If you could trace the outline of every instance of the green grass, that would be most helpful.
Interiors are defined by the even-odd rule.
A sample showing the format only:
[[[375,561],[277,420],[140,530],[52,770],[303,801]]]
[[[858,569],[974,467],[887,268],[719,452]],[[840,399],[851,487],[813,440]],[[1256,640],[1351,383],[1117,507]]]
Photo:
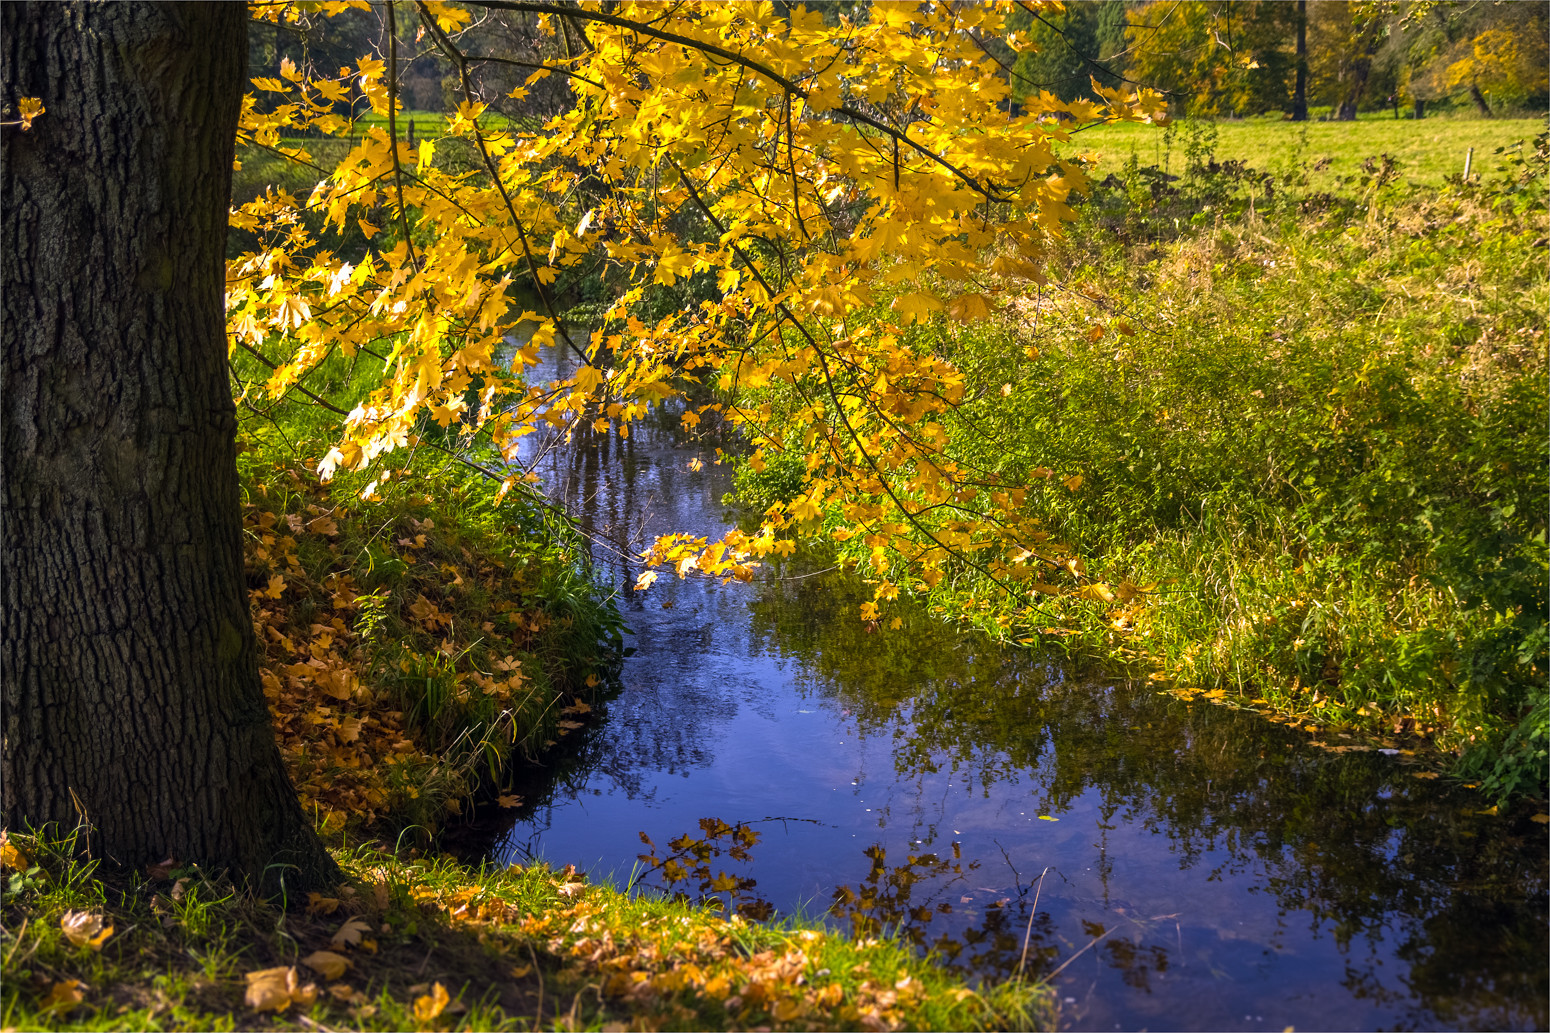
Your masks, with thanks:
[[[306,901],[260,901],[191,866],[122,873],[81,856],[90,846],[81,831],[62,837],[12,836],[5,848],[0,1024],[25,1029],[623,1029],[852,1028],[911,1029],[1054,1028],[1053,997],[1045,987],[1017,982],[973,991],[897,940],[855,940],[809,924],[753,924],[692,902],[592,885],[572,869],[556,871],[541,866],[469,868],[445,858],[413,859],[366,848],[338,852],[348,881],[330,895],[311,894]],[[69,913],[87,914],[90,931],[112,930],[94,943],[73,944],[62,927]],[[269,971],[276,990],[266,1008],[248,995],[249,973]]]
[[[962,567],[932,595],[935,606],[1008,639],[1057,638],[1079,655],[1134,662],[1169,685],[1202,689],[1309,725],[1431,743],[1434,763],[1482,784],[1498,800],[1543,793],[1550,740],[1546,645],[1546,324],[1544,157],[1443,193],[1406,187],[1380,161],[1332,194],[1292,176],[1271,200],[1252,181],[1211,166],[1209,150],[1196,149],[1188,173],[1172,185],[1133,165],[1095,193],[1047,266],[1054,285],[1038,293],[1010,293],[1003,319],[967,326],[942,322],[905,332],[911,346],[950,358],[967,376],[967,401],[950,424],[957,456],[1029,491],[1028,507],[1088,568],[1080,581],[1118,591],[1113,601],[1001,591]],[[749,499],[790,492],[791,466],[738,480]],[[1042,578],[1077,588],[1065,574],[1041,567]],[[859,539],[840,548],[865,565]]]
[[[1142,165],[1153,165],[1177,176],[1183,171],[1191,136],[1215,133],[1214,143],[1207,141],[1218,161],[1240,161],[1259,171],[1278,173],[1300,162],[1310,165],[1327,159],[1330,163],[1314,182],[1323,189],[1338,190],[1340,177],[1358,175],[1362,161],[1385,153],[1401,162],[1403,178],[1419,186],[1441,187],[1449,175],[1462,175],[1467,149],[1474,148],[1472,173],[1487,173],[1496,162],[1494,149],[1520,146],[1545,130],[1545,119],[1451,119],[1395,120],[1390,116],[1366,114],[1356,122],[1293,122],[1269,119],[1196,123],[1182,119],[1171,131],[1135,124],[1108,125],[1075,135],[1073,143],[1098,154],[1101,173],[1116,170],[1134,155]]]

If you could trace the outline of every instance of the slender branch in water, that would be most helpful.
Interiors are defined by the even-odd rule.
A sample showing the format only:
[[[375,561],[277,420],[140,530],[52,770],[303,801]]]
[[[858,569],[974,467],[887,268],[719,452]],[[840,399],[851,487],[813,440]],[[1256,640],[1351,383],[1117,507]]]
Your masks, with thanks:
[[[1025,966],[1031,938],[1031,928],[1037,913],[1037,906],[1044,879],[1048,872],[1055,866],[1050,865],[1044,868],[1037,882],[1035,896],[1027,925],[1021,957],[1017,971],[1016,978],[1021,980]]]

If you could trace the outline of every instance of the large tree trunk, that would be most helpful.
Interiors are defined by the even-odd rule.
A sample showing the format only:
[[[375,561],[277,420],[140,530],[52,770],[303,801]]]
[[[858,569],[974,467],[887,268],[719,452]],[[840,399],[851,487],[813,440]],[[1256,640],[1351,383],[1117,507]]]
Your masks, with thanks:
[[[47,109],[28,132],[5,129],[2,186],[3,345],[0,349],[0,499],[3,503],[0,675],[4,688],[3,809],[9,827],[90,824],[93,854],[128,866],[172,857],[293,889],[338,877],[302,812],[281,762],[261,688],[244,584],[233,409],[224,332],[223,265],[234,134],[244,83],[247,11],[244,4],[13,3],[0,4],[0,72],[11,111],[19,97],[38,96]]]
[[[1482,117],[1489,119],[1494,117],[1492,111],[1477,83],[1472,79],[1468,85],[1468,91],[1472,101],[1474,102]]]
[[[1360,48],[1347,68],[1349,79],[1345,93],[1337,108],[1335,118],[1339,121],[1353,121],[1357,119],[1359,105],[1369,79],[1374,58],[1381,42],[1380,25],[1364,30],[1358,37]]]
[[[1292,114],[1292,121],[1306,121],[1308,117],[1307,96],[1308,63],[1307,56],[1307,0],[1298,0],[1297,5],[1295,50],[1296,62]]]

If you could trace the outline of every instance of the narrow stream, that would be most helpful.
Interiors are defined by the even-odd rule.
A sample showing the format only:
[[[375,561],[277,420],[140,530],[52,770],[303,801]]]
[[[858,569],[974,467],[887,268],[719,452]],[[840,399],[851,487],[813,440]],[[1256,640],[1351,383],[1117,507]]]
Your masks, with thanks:
[[[1004,979],[1024,963],[1033,976],[1056,971],[1063,1029],[1545,1029],[1548,1020],[1546,827],[1481,813],[1482,799],[1415,776],[1402,755],[1310,748],[1307,736],[1244,713],[1160,695],[1111,678],[1073,675],[1047,656],[1003,649],[911,609],[901,630],[870,629],[856,615],[865,587],[802,556],[767,566],[753,586],[662,578],[644,595],[628,590],[640,569],[599,548],[598,573],[619,586],[636,653],[624,664],[623,686],[561,782],[539,791],[495,853],[507,862],[541,858],[625,883],[649,834],[660,849],[710,816],[760,832],[746,864],[721,855],[712,866],[757,880],[753,893],[785,913],[823,914],[840,892],[839,928],[855,914],[909,934],[973,978]],[[689,441],[665,426],[558,447],[542,464],[548,489],[599,536],[631,541],[674,530],[718,537],[734,518],[720,503],[731,482],[708,443]]]

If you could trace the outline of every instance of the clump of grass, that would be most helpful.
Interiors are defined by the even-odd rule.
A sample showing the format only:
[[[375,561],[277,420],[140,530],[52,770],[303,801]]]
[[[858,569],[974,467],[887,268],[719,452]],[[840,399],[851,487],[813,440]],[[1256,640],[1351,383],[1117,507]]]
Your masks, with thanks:
[[[974,991],[894,940],[852,940],[814,927],[754,925],[690,903],[591,885],[572,868],[469,868],[446,858],[409,859],[369,848],[339,853],[348,881],[331,895],[312,893],[306,901],[257,901],[210,872],[164,864],[145,872],[120,872],[81,858],[79,831],[70,835],[11,835],[1,850],[10,886],[0,910],[6,977],[0,990],[0,1019],[9,1028],[383,1029],[652,1028],[914,1029],[1051,1028],[1051,997],[1044,988],[1019,984]],[[96,932],[94,940],[73,943],[63,925],[81,928],[81,914]],[[267,980],[268,994],[255,992],[253,984]]]

